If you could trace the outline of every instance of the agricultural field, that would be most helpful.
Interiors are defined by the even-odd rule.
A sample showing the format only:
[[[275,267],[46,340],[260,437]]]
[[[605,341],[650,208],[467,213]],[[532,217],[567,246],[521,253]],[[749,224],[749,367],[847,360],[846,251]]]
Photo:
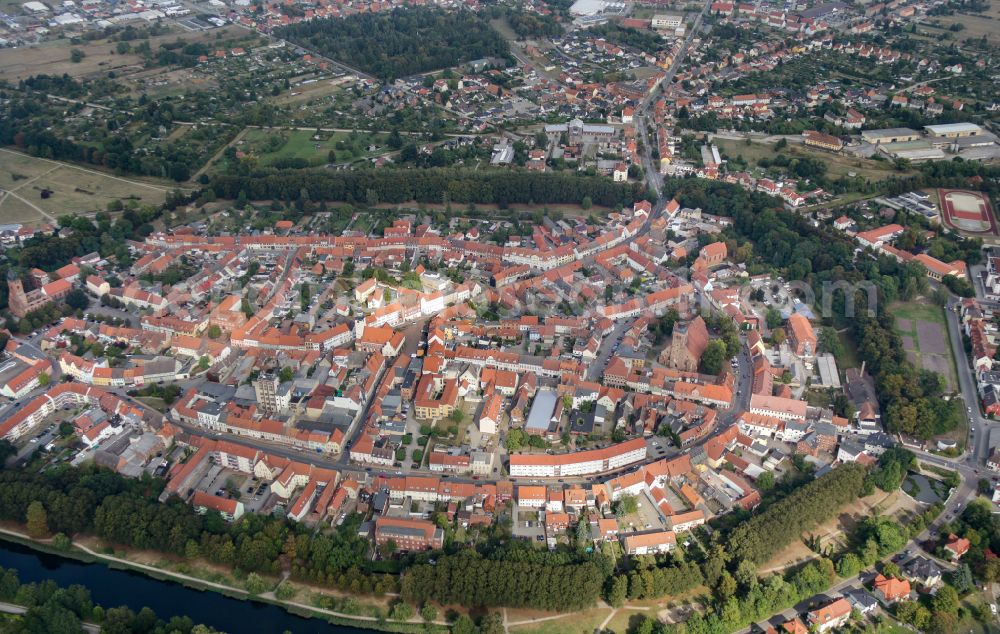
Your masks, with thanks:
[[[99,42],[69,46],[64,41],[53,40],[25,47],[0,49],[0,78],[15,82],[33,75],[45,74],[52,75],[68,74],[74,77],[81,77],[100,72],[119,72],[141,68],[141,58],[137,55],[119,55],[112,52],[113,46],[105,42]],[[85,53],[83,59],[77,63],[71,62],[71,52],[75,48]]]
[[[988,14],[979,15],[956,13],[952,15],[934,16],[927,21],[922,23],[919,28],[920,32],[934,38],[939,38],[945,33],[950,33],[955,41],[976,40],[986,37],[988,42],[995,46],[1000,44],[1000,16],[987,17]],[[989,13],[996,13],[998,3],[994,2]]]
[[[134,199],[143,204],[160,205],[172,187],[148,179],[142,180],[121,178],[95,170],[50,160],[32,157],[5,149],[0,149],[0,223],[36,223],[51,222],[59,216],[70,213],[89,214],[104,210],[110,201]]]
[[[120,75],[143,71],[143,56],[133,52],[120,54],[115,51],[117,43],[110,40],[99,40],[68,46],[64,40],[51,40],[42,43],[23,47],[0,49],[0,79],[15,81],[39,74],[58,75],[67,74],[75,78],[111,72]],[[166,21],[170,29],[170,33],[147,37],[151,51],[157,51],[161,44],[174,42],[179,38],[188,43],[209,43],[232,38],[246,38],[250,32],[236,25],[204,31],[192,32],[184,30],[171,21]],[[73,50],[79,50],[84,54],[80,62],[72,62],[71,57]],[[138,41],[131,43],[138,45]]]

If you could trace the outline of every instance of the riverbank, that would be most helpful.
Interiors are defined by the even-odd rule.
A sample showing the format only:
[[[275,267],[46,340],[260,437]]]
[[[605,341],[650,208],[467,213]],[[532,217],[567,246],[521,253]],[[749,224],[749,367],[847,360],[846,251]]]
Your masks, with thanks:
[[[73,544],[68,552],[54,548],[48,540],[35,540],[20,531],[0,526],[0,541],[10,542],[49,556],[94,565],[100,565],[112,570],[119,570],[134,574],[139,574],[159,582],[170,583],[200,592],[209,591],[227,599],[245,602],[251,605],[266,605],[281,609],[293,616],[304,619],[319,619],[332,625],[361,630],[377,630],[407,634],[419,632],[446,632],[448,624],[444,621],[425,622],[417,618],[406,621],[399,621],[381,617],[343,613],[291,600],[281,600],[273,596],[273,592],[257,595],[252,594],[245,589],[139,563],[119,557],[101,553],[81,544]]]

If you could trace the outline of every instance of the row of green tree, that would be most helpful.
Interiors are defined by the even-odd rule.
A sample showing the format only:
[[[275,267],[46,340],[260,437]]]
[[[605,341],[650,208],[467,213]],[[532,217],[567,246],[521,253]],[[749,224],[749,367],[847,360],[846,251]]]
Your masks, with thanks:
[[[404,599],[417,604],[434,601],[447,605],[520,607],[558,611],[576,610],[592,606],[600,595],[604,577],[596,564],[588,562],[553,565],[543,562],[515,561],[505,558],[487,558],[472,550],[464,550],[455,554],[438,557],[434,564],[421,564],[410,567],[403,576],[401,592]]]
[[[735,528],[727,538],[727,550],[737,560],[746,560],[758,564],[765,562],[807,531],[836,514],[844,505],[859,498],[864,488],[866,469],[858,463],[843,464],[829,473],[808,483]]]
[[[173,495],[164,503],[157,501],[165,486],[163,480],[148,478],[128,479],[112,472],[94,467],[74,468],[65,467],[38,474],[0,470],[0,519],[28,524],[29,532],[36,536],[55,533],[63,535],[92,534],[113,544],[162,552],[191,559],[203,558],[248,573],[278,574],[284,562],[302,579],[320,581],[360,592],[395,592],[395,578],[369,574],[366,554],[369,543],[357,535],[358,518],[345,523],[335,531],[312,536],[305,526],[280,518],[248,514],[236,522],[228,523],[215,511],[200,515],[191,506]]]
[[[604,177],[505,170],[501,171],[449,169],[398,170],[382,169],[367,171],[313,171],[293,170],[283,171],[267,170],[247,175],[216,175],[209,184],[218,198],[253,200],[286,200],[339,201],[372,205],[415,201],[427,203],[469,203],[496,204],[503,208],[513,204],[581,204],[588,198],[592,203],[609,207],[631,204],[643,195],[643,185],[616,183]]]

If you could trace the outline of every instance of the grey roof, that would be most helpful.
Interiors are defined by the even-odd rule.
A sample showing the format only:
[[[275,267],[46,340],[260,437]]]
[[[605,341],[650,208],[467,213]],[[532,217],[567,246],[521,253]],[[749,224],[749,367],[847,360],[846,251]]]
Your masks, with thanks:
[[[924,126],[925,130],[933,134],[942,134],[968,132],[978,132],[982,128],[974,123],[966,122],[959,122],[961,123],[940,124]]]
[[[525,429],[536,431],[543,431],[548,429],[550,420],[557,404],[558,396],[555,391],[547,389],[543,389],[538,391],[533,402],[525,425]]]
[[[853,456],[857,456],[863,452],[863,447],[854,442],[850,440],[845,440],[840,443],[839,450]]]
[[[209,396],[218,401],[225,402],[230,400],[237,394],[237,389],[231,386],[221,384],[212,382],[204,382],[198,386],[198,393]],[[247,386],[252,394],[253,387]]]
[[[844,592],[844,595],[852,605],[856,606],[862,609],[871,608],[877,606],[878,602],[870,593],[863,589],[852,589]]]
[[[889,128],[885,129],[864,130],[862,134],[866,136],[889,137],[909,135],[914,135],[918,134],[917,131],[909,128]]]
[[[15,358],[12,358],[0,365],[0,384],[5,384],[16,377],[21,373],[29,368],[27,364]]]
[[[943,568],[933,561],[923,556],[917,556],[901,566],[902,571],[908,576],[915,578],[925,579],[943,574]]]
[[[200,408],[200,412],[201,411],[208,415],[213,416],[218,416],[221,412],[224,404],[217,402],[205,402]]]
[[[819,422],[815,424],[814,430],[817,435],[826,436],[837,436],[838,434],[837,428],[830,423],[824,422]]]
[[[869,435],[865,438],[865,444],[880,447],[889,448],[895,445],[895,443],[891,437],[882,432],[876,432],[876,433]]]
[[[822,385],[840,389],[841,385],[835,359],[830,353],[818,355],[816,358],[817,366],[820,374]]]
[[[792,421],[787,421],[785,424],[785,430],[791,429],[799,431],[803,433],[809,429],[809,424],[804,422]]]

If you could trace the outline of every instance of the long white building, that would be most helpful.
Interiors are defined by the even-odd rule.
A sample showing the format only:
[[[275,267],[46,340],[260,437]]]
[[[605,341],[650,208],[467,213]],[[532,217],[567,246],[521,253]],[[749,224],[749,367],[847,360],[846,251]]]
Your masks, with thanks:
[[[552,477],[579,476],[610,472],[645,460],[647,452],[645,439],[638,438],[600,449],[555,455],[545,454],[516,454],[509,457],[509,472],[512,477]]]

